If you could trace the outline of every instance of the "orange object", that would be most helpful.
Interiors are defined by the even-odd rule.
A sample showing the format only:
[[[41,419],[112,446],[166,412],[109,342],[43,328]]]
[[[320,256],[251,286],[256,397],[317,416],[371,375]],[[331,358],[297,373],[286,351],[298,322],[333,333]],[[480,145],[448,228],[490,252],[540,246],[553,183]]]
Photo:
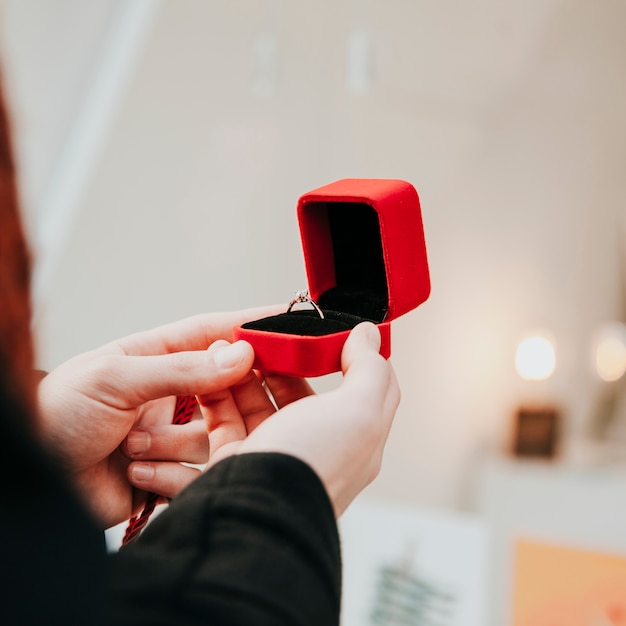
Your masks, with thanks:
[[[611,554],[523,540],[516,543],[513,619],[512,626],[626,626],[626,555]]]

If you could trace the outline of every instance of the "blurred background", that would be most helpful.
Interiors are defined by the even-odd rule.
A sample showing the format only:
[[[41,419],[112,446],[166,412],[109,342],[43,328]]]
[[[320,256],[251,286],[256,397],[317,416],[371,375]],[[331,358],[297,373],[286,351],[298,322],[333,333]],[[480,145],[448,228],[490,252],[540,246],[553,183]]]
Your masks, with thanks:
[[[420,194],[433,289],[429,301],[393,323],[393,360],[403,393],[381,475],[363,496],[383,508],[409,507],[410,515],[434,514],[480,527],[482,587],[473,590],[474,608],[449,610],[444,624],[525,624],[524,601],[517,586],[518,538],[525,537],[616,555],[626,554],[626,337],[626,4],[620,0],[477,0],[471,3],[458,0],[230,0],[0,0],[2,72],[12,109],[24,212],[36,260],[35,319],[39,366],[48,370],[71,356],[122,335],[197,313],[288,301],[306,282],[295,209],[300,194],[337,179],[349,177],[400,178],[411,182]],[[553,416],[550,451],[529,458],[511,452],[520,436],[519,408]],[[525,371],[519,342],[529,335],[548,339],[547,352]],[[312,381],[320,391],[337,383],[333,376]],[[346,616],[346,624],[368,622]]]

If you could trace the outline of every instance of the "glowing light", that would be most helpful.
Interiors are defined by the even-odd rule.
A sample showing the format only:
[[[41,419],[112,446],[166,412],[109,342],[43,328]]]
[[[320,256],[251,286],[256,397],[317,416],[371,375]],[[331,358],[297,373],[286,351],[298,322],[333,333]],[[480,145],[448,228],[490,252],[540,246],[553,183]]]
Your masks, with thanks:
[[[594,364],[599,377],[605,381],[610,382],[618,380],[626,373],[626,325],[619,323],[613,323],[605,325],[597,334],[595,344]]]
[[[517,371],[521,378],[528,380],[544,380],[550,377],[554,371],[556,362],[555,349],[551,340],[544,336],[538,335],[533,335],[527,337],[520,342],[517,349],[515,362]]]

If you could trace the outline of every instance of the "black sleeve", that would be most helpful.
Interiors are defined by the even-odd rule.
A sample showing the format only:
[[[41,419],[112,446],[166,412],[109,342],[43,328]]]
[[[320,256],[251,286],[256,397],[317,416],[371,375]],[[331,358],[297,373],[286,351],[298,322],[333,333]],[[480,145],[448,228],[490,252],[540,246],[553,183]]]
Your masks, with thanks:
[[[320,480],[310,467],[296,458],[281,454],[256,453],[229,457],[201,476],[149,525],[137,540],[112,557],[110,600],[110,623],[121,624],[239,626],[293,625],[302,626],[331,626],[339,623],[341,572],[339,540],[332,506]]]
[[[3,447],[0,457],[0,490],[2,497],[0,520],[0,623],[4,626],[92,626],[99,623],[106,575],[106,559],[104,537],[81,502],[54,458],[39,445],[24,410],[0,398],[0,437]]]

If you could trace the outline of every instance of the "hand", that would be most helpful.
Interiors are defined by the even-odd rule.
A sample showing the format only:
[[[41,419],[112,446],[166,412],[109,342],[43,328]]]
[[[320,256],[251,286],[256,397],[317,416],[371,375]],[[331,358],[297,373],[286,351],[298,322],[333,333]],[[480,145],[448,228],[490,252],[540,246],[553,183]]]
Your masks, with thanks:
[[[200,407],[208,425],[211,454],[208,466],[229,455],[253,452],[280,452],[297,457],[310,465],[325,486],[338,518],[357,494],[377,476],[380,470],[384,447],[400,398],[399,388],[391,364],[379,355],[380,333],[372,323],[362,323],[353,330],[344,347],[342,355],[343,381],[336,390],[308,398],[311,392],[305,381],[266,375],[264,382],[274,399],[278,412],[256,377],[248,376],[239,384],[229,389],[199,397]]]
[[[175,396],[215,393],[234,385],[250,372],[254,356],[251,346],[245,342],[230,344],[220,341],[217,349],[206,350],[218,340],[232,339],[232,328],[240,323],[278,312],[276,306],[233,313],[203,315],[130,336],[74,358],[52,371],[40,382],[38,394],[41,434],[67,467],[89,506],[106,527],[122,522],[137,512],[145,500],[146,490],[171,498],[198,475],[199,470],[178,462],[203,463],[208,460],[208,443],[206,429],[200,419],[185,425],[171,425]]]

